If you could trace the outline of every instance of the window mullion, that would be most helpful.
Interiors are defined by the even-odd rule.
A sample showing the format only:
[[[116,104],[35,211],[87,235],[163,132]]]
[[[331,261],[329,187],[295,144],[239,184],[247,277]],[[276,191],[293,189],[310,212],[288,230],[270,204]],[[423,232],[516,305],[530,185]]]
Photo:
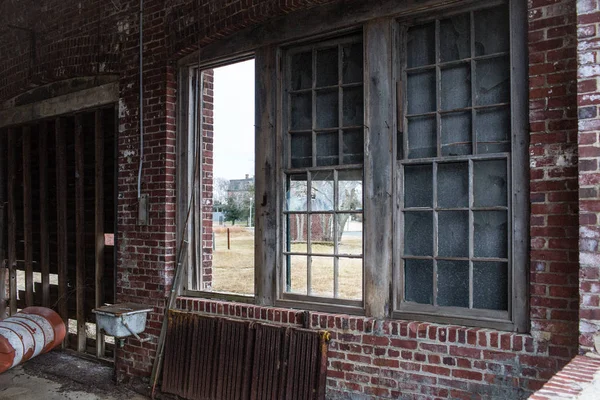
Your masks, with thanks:
[[[474,217],[472,208],[474,204],[473,185],[473,160],[469,158],[468,165],[468,182],[469,198],[468,202],[469,210],[469,308],[472,309],[473,307],[473,268],[474,246]]]

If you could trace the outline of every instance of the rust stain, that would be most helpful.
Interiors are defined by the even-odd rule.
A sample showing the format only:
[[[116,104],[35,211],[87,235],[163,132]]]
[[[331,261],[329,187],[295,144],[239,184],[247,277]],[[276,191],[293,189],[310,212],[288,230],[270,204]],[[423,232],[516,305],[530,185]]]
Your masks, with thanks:
[[[15,350],[10,344],[7,339],[0,335],[0,374],[4,372],[9,369],[12,365],[14,361],[15,355]]]

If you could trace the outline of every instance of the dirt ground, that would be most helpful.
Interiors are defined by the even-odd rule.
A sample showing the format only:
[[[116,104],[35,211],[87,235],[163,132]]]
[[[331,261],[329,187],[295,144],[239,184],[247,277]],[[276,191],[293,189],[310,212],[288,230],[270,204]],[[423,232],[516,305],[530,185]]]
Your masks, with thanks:
[[[116,386],[113,381],[113,367],[83,359],[62,351],[52,351],[28,361],[24,364],[11,369],[0,375],[0,400],[144,400],[149,399],[123,386]]]

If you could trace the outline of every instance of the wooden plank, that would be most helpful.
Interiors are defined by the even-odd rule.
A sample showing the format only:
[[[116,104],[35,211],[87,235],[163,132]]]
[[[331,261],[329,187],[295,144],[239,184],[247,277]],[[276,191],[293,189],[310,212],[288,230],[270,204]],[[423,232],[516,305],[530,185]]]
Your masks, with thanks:
[[[7,168],[8,172],[7,202],[8,226],[8,258],[9,280],[9,303],[10,315],[14,315],[17,311],[17,296],[16,273],[16,248],[17,244],[16,229],[16,206],[15,202],[16,180],[16,141],[15,143],[17,132],[15,128],[9,129],[7,150],[8,160]]]
[[[66,147],[65,130],[66,121],[62,118],[58,118],[55,125],[56,141],[55,139],[56,151],[56,184],[57,192],[56,196],[57,212],[57,260],[58,278],[59,296],[58,305],[59,313],[65,323],[68,327],[67,280],[68,255],[67,250],[67,180],[66,155]],[[68,347],[68,335],[66,335],[63,348]]]
[[[278,254],[278,221],[277,198],[278,178],[276,160],[276,154],[277,130],[277,53],[275,47],[267,47],[256,50],[255,73],[257,89],[255,116],[256,123],[255,142],[255,175],[262,178],[255,180],[255,266],[255,287],[256,303],[260,305],[272,305],[276,299],[277,287],[277,271],[276,267]]]
[[[0,210],[0,320],[4,319],[6,315],[6,280],[7,276],[6,261],[6,250],[5,246],[6,234],[6,192],[5,187],[7,180],[5,164],[6,144],[6,135],[7,131],[2,131],[0,134]]]
[[[77,351],[85,353],[86,347],[85,302],[85,225],[84,170],[84,155],[83,118],[81,113],[75,116],[75,190],[76,236],[75,242],[76,250],[76,304],[77,326]]]
[[[104,133],[103,114],[102,110],[95,111],[95,307],[102,307],[104,299],[104,268],[105,264],[104,253],[105,248],[104,235]],[[98,326],[96,326],[96,353],[97,357],[103,357],[105,353],[105,343],[104,336]]]
[[[390,313],[390,294],[393,244],[393,228],[391,215],[393,215],[393,148],[395,129],[394,101],[395,95],[395,87],[393,82],[392,43],[392,21],[385,19],[367,23],[364,30],[365,66],[365,123],[366,127],[365,154],[370,156],[365,158],[364,202],[365,282],[365,310],[368,317],[384,318]]]
[[[42,290],[42,304],[45,308],[49,306],[50,290],[49,273],[49,242],[48,217],[48,185],[47,181],[48,177],[47,171],[48,167],[48,123],[43,121],[40,125],[39,138],[39,174],[40,180],[39,184],[40,216],[40,263]]]
[[[24,255],[26,303],[27,306],[33,306],[33,237],[32,214],[32,207],[31,150],[31,129],[29,125],[22,128],[22,158],[23,180],[23,209]]]

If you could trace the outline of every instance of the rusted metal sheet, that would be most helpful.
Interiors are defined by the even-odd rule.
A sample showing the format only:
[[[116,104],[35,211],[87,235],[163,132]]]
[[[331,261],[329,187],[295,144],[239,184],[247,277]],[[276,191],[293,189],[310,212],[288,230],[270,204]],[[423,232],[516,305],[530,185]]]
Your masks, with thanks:
[[[170,310],[162,380],[162,391],[188,399],[242,400],[315,399],[324,399],[328,340],[328,332],[306,330],[196,314]]]

